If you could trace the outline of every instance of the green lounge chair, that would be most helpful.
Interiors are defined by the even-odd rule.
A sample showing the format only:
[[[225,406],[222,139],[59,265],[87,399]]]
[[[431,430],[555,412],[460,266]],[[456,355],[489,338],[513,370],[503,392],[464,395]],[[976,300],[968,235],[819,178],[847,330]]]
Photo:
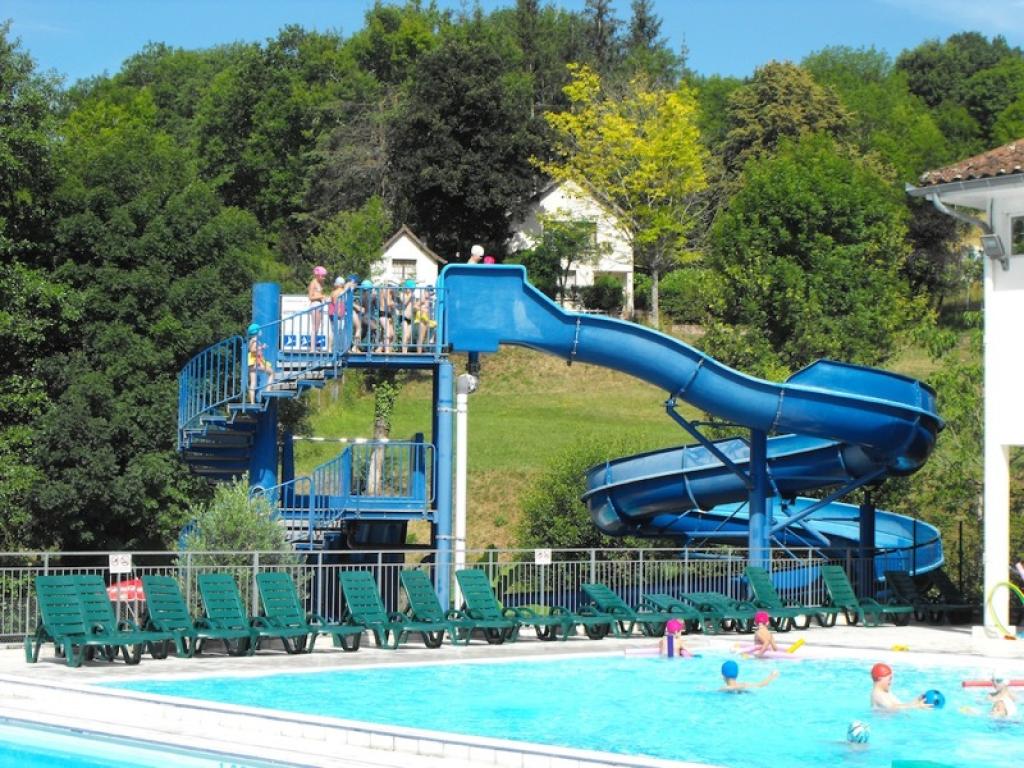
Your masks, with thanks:
[[[326,634],[331,636],[334,647],[339,647],[348,653],[359,649],[364,627],[359,625],[331,623],[317,614],[306,614],[299,598],[295,583],[289,574],[282,572],[262,572],[255,576],[263,610],[263,621],[271,627],[285,629],[303,629],[308,633],[309,639],[308,652],[312,652],[317,635]]]
[[[280,639],[286,652],[290,654],[300,653],[305,649],[310,633],[305,627],[274,627],[262,617],[251,618],[245,609],[236,582],[229,573],[204,573],[198,575],[197,581],[208,625],[215,629],[230,629],[237,630],[248,627],[252,630],[254,642],[250,644],[250,654],[260,647],[264,639]]]
[[[945,603],[930,599],[920,592],[908,571],[886,570],[885,575],[886,583],[890,589],[892,597],[905,603],[909,603],[914,608],[914,616],[917,621],[927,621],[933,624],[941,624],[947,619],[952,623],[963,623],[970,620],[974,607],[965,603]]]
[[[795,626],[804,629],[808,628],[813,617],[822,627],[834,626],[839,609],[833,606],[808,606],[800,604],[788,604],[781,598],[776,589],[771,576],[766,569],[758,566],[747,566],[744,573],[755,597],[753,602],[755,606],[768,612],[778,631],[787,631]],[[800,618],[805,619],[802,627],[797,623]]]
[[[409,605],[408,614],[414,621],[435,623],[439,626],[445,626],[453,643],[457,644],[461,641],[468,645],[474,631],[480,631],[489,644],[502,644],[507,640],[514,641],[517,636],[519,625],[514,619],[475,619],[458,610],[444,611],[428,575],[421,570],[402,570],[400,574],[400,579],[407,596]]]
[[[167,657],[171,643],[175,644],[179,655],[184,652],[179,640],[172,632],[156,630],[143,631],[133,620],[118,620],[108,593],[103,577],[97,574],[74,577],[86,624],[100,629],[115,641],[111,645],[122,647],[127,662],[130,648],[131,663],[138,663],[144,650],[148,650],[153,658],[162,659]]]
[[[719,592],[695,592],[682,594],[682,599],[692,605],[705,617],[710,617],[718,629],[727,631],[732,630],[739,632],[751,632],[754,628],[754,619],[758,610],[752,603],[735,600]],[[708,621],[705,620],[705,629]]]
[[[980,606],[980,601],[972,602],[966,598],[958,586],[954,583],[943,569],[939,568],[928,573],[929,589],[935,588],[939,593],[939,601],[949,605],[965,606],[962,611],[950,612],[949,616],[950,622],[963,623],[969,623]]]
[[[503,609],[496,598],[486,573],[479,569],[463,569],[455,573],[465,602],[466,612],[470,617],[486,619],[513,618],[522,626],[533,626],[537,637],[546,641],[558,639],[565,640],[574,632],[577,625],[582,625],[588,637],[601,640],[610,631],[620,634],[614,617],[589,609],[575,613],[559,606],[552,607],[546,615],[525,606]]]
[[[858,598],[845,572],[840,566],[826,565],[821,568],[822,576],[830,596],[830,604],[843,611],[848,624],[854,625],[861,621],[867,626],[877,626],[887,619],[900,626],[908,624],[913,613],[913,606],[898,604],[882,604],[871,598]]]
[[[667,593],[642,593],[639,610],[650,610],[658,615],[665,622],[673,618],[683,621],[689,633],[699,630],[711,635],[717,631],[717,626],[712,617],[704,614],[693,606]],[[663,626],[659,634],[665,630]]]
[[[581,589],[597,610],[613,617],[617,621],[621,634],[630,635],[635,626],[639,626],[642,634],[651,637],[662,636],[667,619],[649,606],[642,606],[638,609],[631,608],[625,600],[603,583],[583,583]]]
[[[211,640],[223,642],[227,654],[235,656],[245,655],[251,652],[255,636],[250,626],[213,628],[204,617],[193,620],[178,583],[172,576],[147,575],[142,577],[143,588],[147,604],[147,619],[144,628],[172,632],[182,642],[178,647],[178,655],[190,658],[204,650],[206,642]]]
[[[138,659],[100,628],[92,626],[85,621],[76,576],[39,576],[35,578],[36,593],[40,616],[36,630],[24,638],[24,650],[27,663],[37,663],[42,645],[47,642],[53,642],[58,656],[63,656],[68,666],[79,667],[86,658],[92,658],[94,651],[99,650],[105,660],[113,660],[111,649],[123,651],[126,663],[137,663]]]
[[[413,621],[401,612],[387,612],[372,574],[368,571],[342,571],[339,575],[346,606],[346,622],[362,625],[371,631],[379,648],[396,649],[410,633],[420,634],[424,645],[429,648],[438,648],[442,645],[446,628],[432,622]]]

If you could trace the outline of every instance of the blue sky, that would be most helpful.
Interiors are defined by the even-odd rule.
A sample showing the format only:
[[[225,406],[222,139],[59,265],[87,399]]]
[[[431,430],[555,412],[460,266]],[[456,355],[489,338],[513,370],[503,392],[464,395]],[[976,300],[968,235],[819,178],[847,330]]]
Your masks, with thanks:
[[[809,53],[830,45],[873,46],[894,55],[929,38],[944,38],[957,31],[976,30],[990,36],[1001,34],[1013,45],[1024,45],[1024,0],[739,0],[655,0],[656,11],[663,21],[662,32],[676,50],[684,43],[689,49],[689,65],[702,74],[748,76],[758,66],[772,59],[798,61]],[[5,0],[0,5],[0,19],[11,18],[13,31],[43,70],[54,70],[71,82],[79,78],[118,71],[122,62],[150,41],[186,48],[201,48],[240,40],[261,41],[274,36],[281,27],[292,22],[310,29],[341,31],[346,37],[361,28],[364,13],[374,0]],[[471,0],[438,0],[439,5],[456,10],[473,8]],[[546,0],[552,4],[575,10],[582,9],[585,0]],[[514,0],[480,0],[485,10],[514,5]],[[629,0],[613,0],[619,17],[629,19]]]

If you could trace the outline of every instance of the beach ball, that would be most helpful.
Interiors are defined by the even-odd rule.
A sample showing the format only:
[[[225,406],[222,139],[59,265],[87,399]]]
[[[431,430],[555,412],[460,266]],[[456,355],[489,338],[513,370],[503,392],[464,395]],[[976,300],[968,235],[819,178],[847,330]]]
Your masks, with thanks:
[[[870,727],[865,723],[858,720],[853,720],[849,725],[847,731],[847,741],[851,743],[860,744],[864,744],[868,742],[870,737]]]
[[[942,709],[945,703],[945,697],[939,690],[931,689],[924,694],[924,702],[936,709]]]

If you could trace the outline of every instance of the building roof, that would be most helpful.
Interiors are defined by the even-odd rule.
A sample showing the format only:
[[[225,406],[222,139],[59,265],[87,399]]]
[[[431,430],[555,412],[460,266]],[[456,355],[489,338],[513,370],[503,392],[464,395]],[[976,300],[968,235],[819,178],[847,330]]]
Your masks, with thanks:
[[[620,219],[626,215],[617,204],[606,197],[588,182],[571,180],[572,181],[552,179],[547,183],[534,195],[530,198],[531,202],[538,202],[553,190],[564,185],[570,184],[574,186],[582,193],[588,195],[598,204]]]
[[[1024,173],[1024,138],[1023,138],[989,151],[955,163],[943,168],[928,171],[921,175],[919,181],[920,187],[933,186],[947,183],[999,177]]]
[[[407,225],[403,224],[383,245],[381,251],[382,255],[388,251],[394,243],[404,236],[408,238],[426,255],[440,265],[444,265],[449,262],[434,252],[421,241],[412,231]]]

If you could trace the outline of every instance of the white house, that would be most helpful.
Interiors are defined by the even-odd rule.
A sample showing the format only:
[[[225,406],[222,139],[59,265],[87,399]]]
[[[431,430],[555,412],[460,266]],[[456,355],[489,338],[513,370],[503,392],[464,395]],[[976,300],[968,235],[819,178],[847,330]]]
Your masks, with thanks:
[[[440,269],[448,262],[429,248],[404,224],[383,246],[379,259],[370,266],[370,279],[377,283],[389,282],[401,283],[408,279],[412,279],[418,284],[435,285]]]
[[[543,217],[572,221],[589,221],[594,223],[594,245],[598,256],[595,262],[583,261],[562,266],[568,270],[568,287],[573,294],[577,288],[593,285],[599,275],[611,275],[622,283],[624,296],[624,313],[630,317],[634,308],[633,250],[629,236],[619,223],[620,213],[612,203],[603,200],[599,194],[570,181],[550,183],[531,199],[528,209],[522,220],[515,222],[512,228],[513,234],[507,245],[509,252],[515,252],[534,247],[543,236]]]
[[[1024,357],[1021,353],[1021,329],[1024,325],[1024,139],[922,175],[919,188],[908,188],[909,194],[929,200],[942,212],[980,228],[984,259],[984,582],[986,602],[984,625],[1002,636],[1009,621],[1008,598],[1014,597],[1007,586],[1010,563],[1021,554],[1009,552],[1010,470],[1009,464],[1011,447],[1024,446],[1024,408],[1021,397],[1021,382],[1024,378]]]

